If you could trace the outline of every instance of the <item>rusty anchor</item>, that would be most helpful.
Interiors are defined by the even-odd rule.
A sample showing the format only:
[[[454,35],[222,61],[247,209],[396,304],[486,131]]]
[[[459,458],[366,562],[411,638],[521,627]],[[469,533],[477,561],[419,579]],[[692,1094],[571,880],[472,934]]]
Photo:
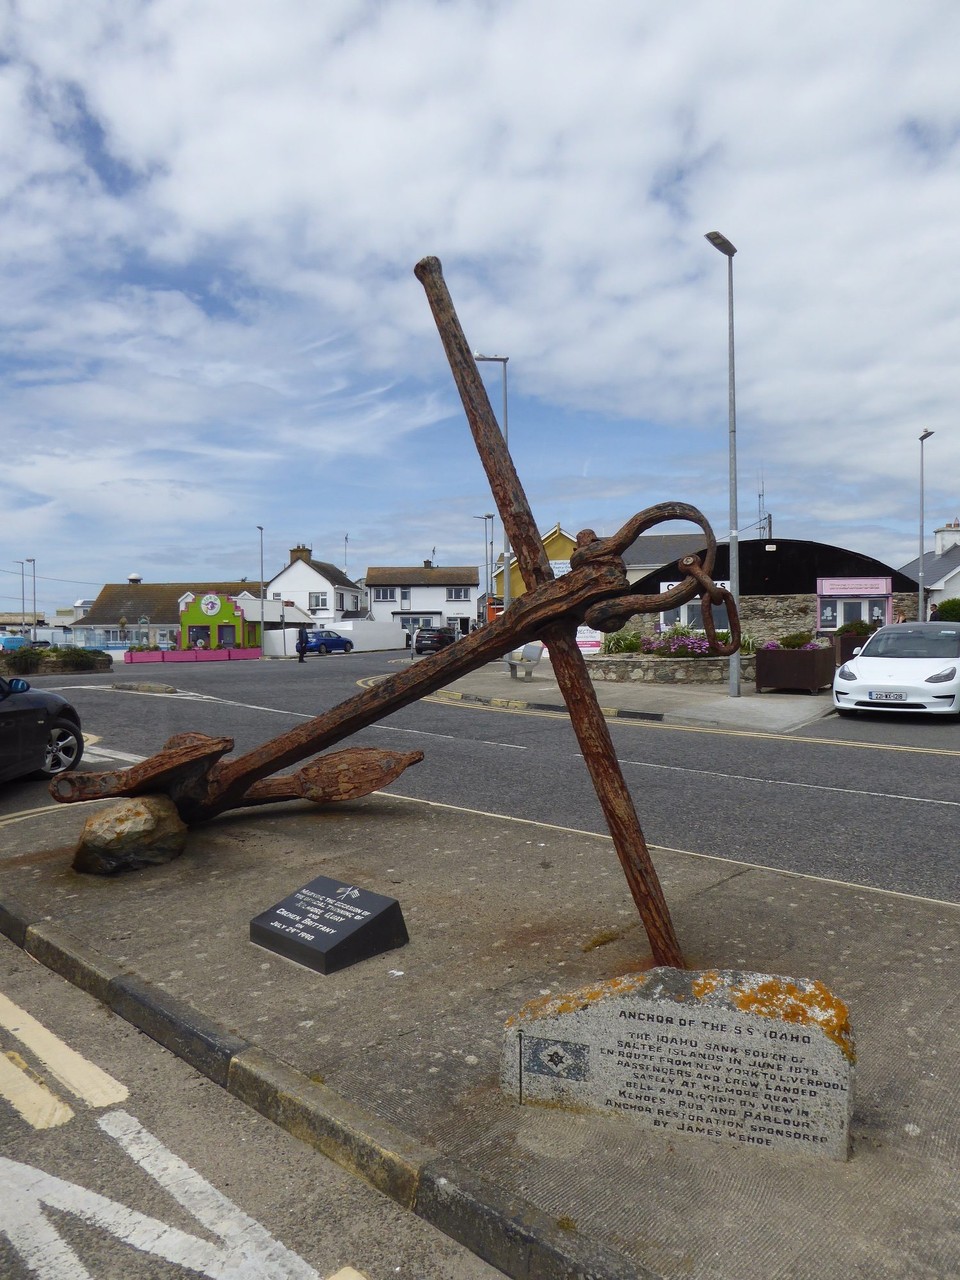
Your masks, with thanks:
[[[129,769],[100,773],[66,773],[51,781],[50,792],[60,802],[167,793],[185,823],[193,826],[234,808],[304,797],[319,803],[358,798],[394,780],[423,754],[351,749],[325,755],[293,774],[271,775],[330,748],[351,735],[529,641],[545,641],[586,764],[657,965],[683,968],[683,957],[638,818],[575,635],[581,622],[604,632],[615,631],[636,613],[664,611],[700,595],[706,632],[713,652],[729,656],[740,644],[739,619],[731,596],[711,580],[717,545],[708,521],[694,506],[675,502],[656,504],[633,516],[613,537],[599,538],[591,529],[579,532],[569,571],[557,580],[553,574],[523,489],[449,295],[438,258],[427,257],[414,270],[424,288],[491,489],[527,588],[498,619],[402,672],[394,674],[309,721],[232,760],[233,740],[194,733],[175,735],[158,754]],[[656,595],[632,594],[621,555],[638,536],[664,521],[689,521],[701,527],[707,544],[703,560],[689,555],[678,562],[683,581]],[[731,639],[722,645],[717,639],[710,609],[723,601],[727,607]]]

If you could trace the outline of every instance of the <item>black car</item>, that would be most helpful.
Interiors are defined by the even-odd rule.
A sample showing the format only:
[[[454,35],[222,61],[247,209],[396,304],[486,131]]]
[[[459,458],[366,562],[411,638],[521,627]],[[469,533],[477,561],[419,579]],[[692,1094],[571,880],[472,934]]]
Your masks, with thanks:
[[[25,776],[47,779],[78,767],[83,753],[84,745],[79,715],[73,706],[58,694],[33,689],[23,678],[0,679],[0,782]]]
[[[414,648],[416,653],[433,652],[439,651],[453,643],[458,637],[452,629],[439,627],[420,627],[414,635]]]

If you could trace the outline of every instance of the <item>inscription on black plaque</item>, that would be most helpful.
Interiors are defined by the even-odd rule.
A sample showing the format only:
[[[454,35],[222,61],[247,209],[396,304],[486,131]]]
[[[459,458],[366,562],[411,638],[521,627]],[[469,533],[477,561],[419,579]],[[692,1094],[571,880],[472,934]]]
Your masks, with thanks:
[[[254,943],[323,974],[329,974],[376,955],[403,945],[409,940],[398,900],[325,877],[319,877],[250,921],[250,939]]]

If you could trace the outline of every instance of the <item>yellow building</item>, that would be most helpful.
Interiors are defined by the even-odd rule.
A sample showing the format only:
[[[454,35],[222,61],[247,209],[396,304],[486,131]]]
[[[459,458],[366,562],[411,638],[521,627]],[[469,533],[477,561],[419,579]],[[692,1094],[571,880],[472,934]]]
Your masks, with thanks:
[[[559,577],[568,572],[570,567],[570,557],[576,546],[576,539],[560,527],[559,523],[541,537],[547,556],[555,575]],[[510,562],[510,599],[515,599],[523,594],[526,590],[516,558],[512,556]],[[502,600],[503,592],[503,559],[502,554],[494,574],[493,594]]]

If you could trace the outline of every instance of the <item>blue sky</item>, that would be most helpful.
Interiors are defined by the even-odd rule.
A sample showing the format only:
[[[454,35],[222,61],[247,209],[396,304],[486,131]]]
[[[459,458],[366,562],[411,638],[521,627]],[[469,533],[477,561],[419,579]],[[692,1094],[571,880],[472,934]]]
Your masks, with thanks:
[[[372,564],[482,563],[483,521],[492,503],[414,266],[423,255],[438,255],[470,345],[509,356],[510,445],[539,526],[610,533],[648,504],[673,499],[700,506],[722,537],[728,530],[726,261],[702,237],[715,228],[734,241],[740,525],[746,537],[765,503],[779,536],[827,540],[901,565],[917,555],[920,431],[935,431],[925,447],[927,528],[959,515],[957,418],[960,395],[960,78],[956,73],[960,7],[934,0],[703,3],[397,0],[128,0],[0,3],[0,277],[6,516],[0,542],[0,610],[20,607],[20,559],[36,558],[38,604],[51,610],[137,571],[147,580],[259,578],[259,524],[268,577],[299,541],[358,577]],[[500,414],[500,365],[484,365],[484,377]]]

